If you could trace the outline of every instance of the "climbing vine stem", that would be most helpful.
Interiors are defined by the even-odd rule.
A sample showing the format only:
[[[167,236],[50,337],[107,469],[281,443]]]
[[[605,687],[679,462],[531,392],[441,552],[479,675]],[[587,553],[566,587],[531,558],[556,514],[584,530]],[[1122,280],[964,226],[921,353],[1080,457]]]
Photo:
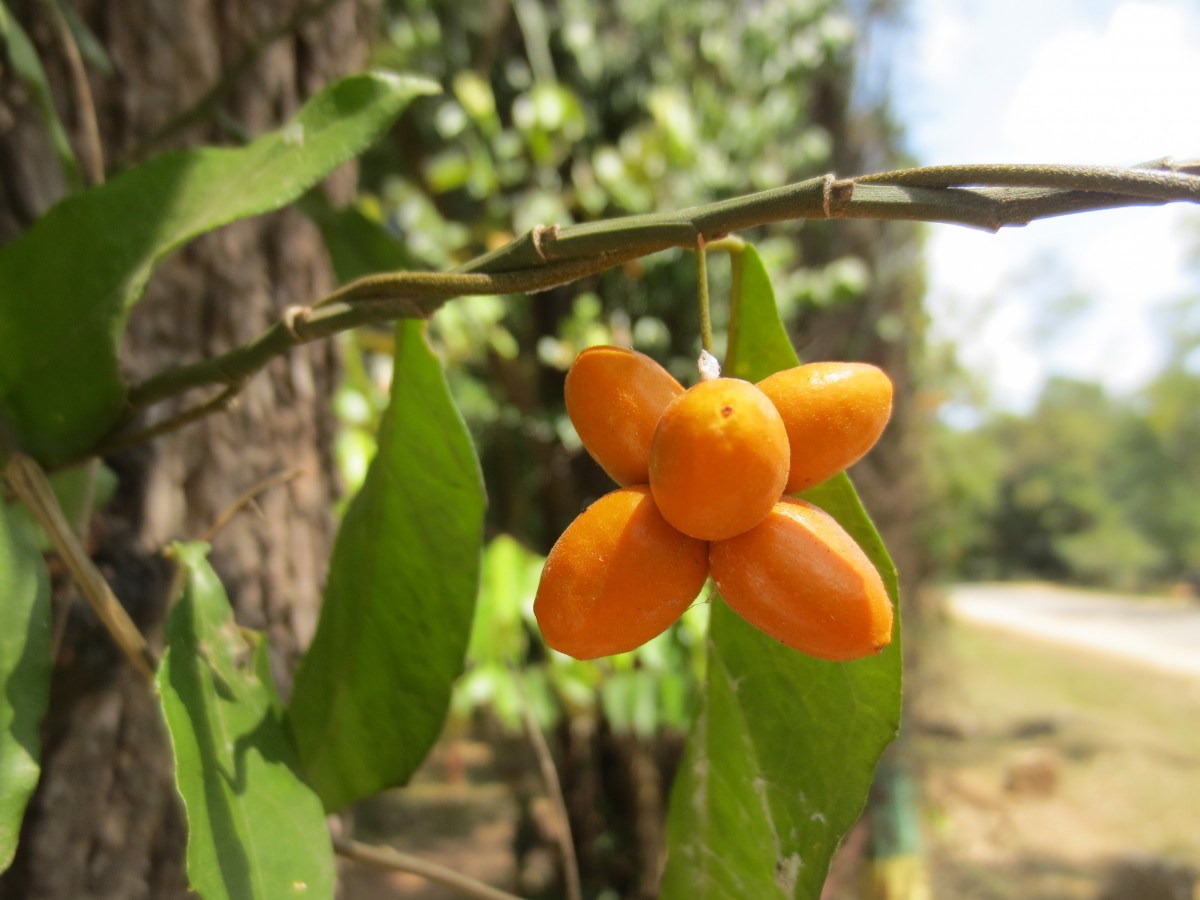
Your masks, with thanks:
[[[695,251],[697,266],[699,317],[702,347],[709,354],[713,354],[713,337],[707,268],[707,250],[702,236]]]
[[[594,275],[637,258],[670,249],[710,246],[731,233],[776,222],[799,219],[866,218],[950,223],[992,231],[1049,217],[1101,209],[1182,201],[1200,203],[1200,160],[1181,162],[1164,159],[1129,168],[1055,165],[971,165],[916,168],[848,178],[826,175],[783,187],[680,210],[566,226],[540,226],[500,248],[448,272],[393,272],[361,278],[309,305],[288,309],[280,321],[249,343],[200,362],[167,370],[129,388],[127,409],[110,434],[89,451],[90,455],[150,438],[222,407],[270,360],[295,346],[364,324],[427,317],[450,298],[471,295],[531,294]],[[147,407],[199,388],[209,388],[216,395],[150,427],[137,425]]]

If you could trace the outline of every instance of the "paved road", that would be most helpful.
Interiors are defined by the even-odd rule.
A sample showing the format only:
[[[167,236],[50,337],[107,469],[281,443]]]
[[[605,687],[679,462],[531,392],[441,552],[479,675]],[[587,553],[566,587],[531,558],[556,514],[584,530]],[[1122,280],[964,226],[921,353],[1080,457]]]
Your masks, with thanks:
[[[957,585],[948,591],[950,611],[959,618],[1120,657],[1168,671],[1200,678],[1200,603],[1110,595],[1039,585],[981,585]]]

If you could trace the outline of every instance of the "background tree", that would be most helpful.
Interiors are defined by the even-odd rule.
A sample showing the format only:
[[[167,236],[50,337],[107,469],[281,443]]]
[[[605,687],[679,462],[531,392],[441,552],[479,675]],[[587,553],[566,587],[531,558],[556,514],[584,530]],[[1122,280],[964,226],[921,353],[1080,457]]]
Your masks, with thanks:
[[[1178,489],[1180,478],[1195,470],[1195,411],[1200,379],[1175,357],[1145,388],[1129,397],[1113,396],[1097,384],[1058,378],[1049,381],[1029,414],[995,413],[970,430],[937,425],[930,468],[933,522],[938,522],[933,550],[951,575],[968,578],[1001,579],[1038,578],[1124,590],[1162,590],[1195,577],[1199,515],[1192,497]]]
[[[106,461],[119,476],[118,495],[89,533],[93,554],[140,626],[156,636],[165,609],[168,569],[155,552],[169,539],[199,537],[242,492],[268,476],[296,468],[298,476],[259,497],[260,515],[239,515],[214,538],[213,560],[244,622],[270,632],[276,678],[286,686],[297,650],[311,637],[339,488],[331,457],[334,427],[327,400],[338,377],[336,345],[326,341],[297,350],[247,387],[238,408]],[[369,4],[350,0],[257,4],[196,0],[138,0],[117,4],[86,1],[67,7],[18,0],[7,4],[37,44],[74,147],[92,184],[152,150],[203,143],[232,143],[280,124],[316,89],[339,74],[362,69],[371,19]],[[184,897],[183,822],[157,703],[64,579],[55,593],[64,622],[56,658],[51,710],[44,726],[43,776],[25,823],[15,864],[0,880],[4,897],[91,898]],[[160,268],[130,323],[122,361],[134,378],[241,343],[256,334],[288,304],[307,301],[334,283],[318,231],[294,209],[230,227],[190,245]],[[10,240],[63,194],[65,186],[43,124],[25,87],[9,67],[0,66],[0,241]],[[352,170],[329,185],[345,201],[353,189]],[[86,30],[66,24],[77,17]]]

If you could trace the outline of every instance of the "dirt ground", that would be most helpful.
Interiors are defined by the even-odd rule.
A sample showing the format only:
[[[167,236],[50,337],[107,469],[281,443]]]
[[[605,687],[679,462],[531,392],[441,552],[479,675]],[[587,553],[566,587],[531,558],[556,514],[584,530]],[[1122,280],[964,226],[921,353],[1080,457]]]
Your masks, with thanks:
[[[1194,874],[1200,870],[1200,679],[1168,675],[1109,657],[960,623],[949,623],[930,645],[929,676],[914,714],[911,744],[920,763],[924,792],[925,836],[935,897],[1112,900],[1200,900]]]
[[[914,680],[906,752],[920,778],[924,846],[933,899],[955,900],[1200,900],[1200,679],[1165,674],[1130,662],[952,620],[928,640],[921,675]],[[497,746],[460,736],[442,741],[411,786],[356,808],[353,829],[359,840],[394,845],[498,887],[528,896],[556,896],[559,879],[557,855],[551,850],[554,821],[527,744],[517,737]],[[341,896],[347,900],[448,900],[464,895],[414,876],[345,865]]]
[[[447,735],[439,742],[410,785],[357,805],[350,823],[354,838],[368,844],[389,845],[503,890],[535,893],[540,886],[557,882],[556,859],[540,853],[519,863],[516,852],[522,828],[536,828],[554,818],[542,799],[540,784],[532,783],[536,763],[518,743],[505,742],[498,755],[496,746],[459,735]],[[345,900],[462,900],[464,893],[411,874],[348,863],[342,867],[340,896]]]

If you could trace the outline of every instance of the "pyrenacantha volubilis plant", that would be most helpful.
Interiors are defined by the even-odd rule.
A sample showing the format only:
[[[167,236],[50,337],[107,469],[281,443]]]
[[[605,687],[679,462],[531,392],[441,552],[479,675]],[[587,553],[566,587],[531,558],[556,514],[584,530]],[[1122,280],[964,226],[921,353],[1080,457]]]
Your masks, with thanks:
[[[828,175],[710,204],[573,225],[545,224],[445,272],[406,269],[390,232],[364,214],[334,215],[310,192],[337,166],[361,153],[418,98],[439,90],[423,79],[374,72],[343,79],[318,92],[285,126],[232,147],[181,150],[158,155],[62,199],[0,249],[0,455],[6,488],[0,523],[0,864],[10,866],[41,769],[39,729],[49,703],[54,629],[47,552],[88,602],[165,722],[187,823],[187,881],[206,900],[334,896],[334,855],[398,859],[331,836],[326,817],[410,780],[442,730],[474,620],[486,504],[480,462],[443,367],[426,336],[425,319],[456,297],[525,295],[567,285],[655,253],[694,250],[733,233],[794,219],[915,219],[994,229],[1051,215],[1118,205],[1200,200],[1200,166],[1162,161],[1146,167],[969,166],[916,169],[845,178]],[[877,761],[899,725],[901,683],[897,573],[843,469],[867,452],[888,422],[893,386],[879,369],[854,363],[800,363],[783,326],[766,268],[751,244],[724,243],[741,270],[731,295],[725,373],[687,388],[635,351],[602,346],[582,352],[566,379],[566,407],[584,445],[619,486],[583,511],[551,551],[534,603],[548,646],[585,659],[625,653],[665,632],[712,580],[702,680],[668,814],[663,898],[817,897],[836,844],[861,812]],[[264,367],[298,347],[362,326],[389,324],[392,376],[369,467],[341,518],[326,573],[319,619],[285,699],[276,688],[265,634],[241,627],[202,540],[171,544],[170,612],[160,642],[142,633],[90,554],[77,526],[106,494],[99,460],[222,412]],[[201,235],[292,203],[312,218],[329,244],[345,285],[320,297],[297,297],[257,336],[208,357],[179,360],[137,379],[122,364],[122,339],[149,280],[162,261]],[[0,32],[31,80],[30,44],[0,4]]]

